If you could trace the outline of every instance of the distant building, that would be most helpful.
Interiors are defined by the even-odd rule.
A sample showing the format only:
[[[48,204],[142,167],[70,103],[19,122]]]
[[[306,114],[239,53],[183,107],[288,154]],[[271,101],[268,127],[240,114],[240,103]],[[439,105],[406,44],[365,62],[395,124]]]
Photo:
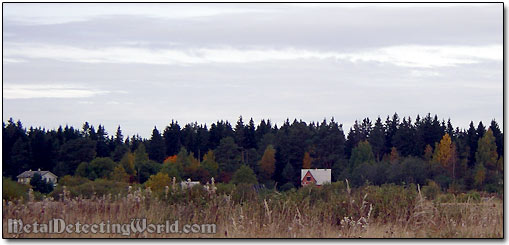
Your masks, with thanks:
[[[331,169],[301,169],[301,185],[304,186],[311,184],[316,184],[314,185],[320,186],[326,183],[330,183],[331,181]]]
[[[25,184],[29,184],[31,179],[36,173],[40,175],[42,179],[46,181],[48,183],[52,183],[56,185],[58,177],[54,174],[49,171],[41,171],[39,168],[36,172],[31,170],[25,171],[17,176],[19,184],[20,183]]]
[[[191,188],[196,185],[200,185],[200,182],[198,181],[190,181],[192,180],[188,178],[187,181],[182,181],[181,184],[181,188],[183,189],[187,189]]]

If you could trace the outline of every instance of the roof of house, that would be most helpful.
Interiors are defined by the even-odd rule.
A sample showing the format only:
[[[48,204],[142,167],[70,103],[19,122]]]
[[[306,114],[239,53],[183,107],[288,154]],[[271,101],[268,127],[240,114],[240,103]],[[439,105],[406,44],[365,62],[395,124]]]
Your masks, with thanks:
[[[310,173],[316,181],[316,185],[322,185],[328,182],[331,182],[331,173],[332,173],[331,169],[301,169],[301,182],[307,173],[307,172],[311,172]]]
[[[25,171],[17,176],[17,178],[30,178],[34,176],[34,174],[38,173],[39,175],[43,176],[49,173],[54,176],[56,177],[58,177],[49,171],[39,171],[41,170],[36,171],[28,170],[30,171]]]

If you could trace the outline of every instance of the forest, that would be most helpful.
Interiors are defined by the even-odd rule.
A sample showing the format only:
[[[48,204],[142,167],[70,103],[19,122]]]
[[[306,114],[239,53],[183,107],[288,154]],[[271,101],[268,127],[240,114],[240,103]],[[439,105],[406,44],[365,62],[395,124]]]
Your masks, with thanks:
[[[213,176],[217,182],[232,183],[245,181],[265,187],[286,190],[300,186],[300,168],[331,168],[333,181],[348,179],[353,187],[366,184],[381,185],[386,183],[427,185],[432,182],[444,191],[458,192],[472,190],[503,193],[503,133],[495,119],[486,127],[481,121],[476,126],[472,121],[468,129],[454,128],[450,121],[440,120],[428,113],[425,117],[401,118],[396,113],[383,121],[379,116],[374,122],[367,118],[355,122],[347,134],[335,119],[307,123],[296,119],[292,122],[287,119],[281,127],[268,120],[263,120],[256,126],[252,118],[246,123],[241,116],[233,127],[230,122],[221,120],[208,126],[190,122],[182,127],[174,120],[161,131],[155,127],[149,140],[138,136],[124,137],[120,125],[114,135],[109,135],[101,124],[96,127],[85,122],[81,129],[65,126],[52,130],[31,127],[27,130],[20,121],[14,122],[12,118],[3,124],[3,176],[15,180],[16,176],[26,170],[50,170],[61,179],[65,176],[75,176],[92,180],[103,179],[129,183],[143,184],[151,179],[176,177],[178,181],[189,179],[206,184]]]

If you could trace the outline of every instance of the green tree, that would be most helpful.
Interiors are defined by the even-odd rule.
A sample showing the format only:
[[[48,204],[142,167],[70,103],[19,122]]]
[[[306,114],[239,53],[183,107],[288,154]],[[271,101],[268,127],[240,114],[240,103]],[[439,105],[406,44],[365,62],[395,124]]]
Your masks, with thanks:
[[[135,166],[142,164],[145,162],[147,162],[149,159],[147,152],[146,154],[146,149],[144,144],[140,144],[136,150],[134,152],[134,162]]]
[[[23,170],[30,168],[29,165],[30,161],[29,148],[28,142],[27,142],[21,138],[19,138],[14,144],[10,153],[10,163],[13,167],[13,169],[18,169],[13,172],[17,172],[19,173]]]
[[[162,163],[165,158],[166,154],[166,146],[162,136],[155,126],[154,128],[151,139],[149,143],[149,147],[148,152],[149,158],[157,162],[161,162]]]
[[[152,160],[148,160],[148,161],[141,163],[137,168],[137,173],[138,181],[139,183],[143,183],[147,181],[151,175],[153,175],[157,173],[161,170],[161,164],[153,161]]]
[[[494,137],[495,137],[495,141],[497,146],[497,152],[500,157],[504,156],[503,155],[503,142],[504,144],[503,134],[500,129],[497,122],[494,120],[492,120],[489,128],[490,128],[492,132]]]
[[[60,161],[56,167],[55,174],[59,176],[63,176],[69,174],[74,173],[78,165],[83,161],[88,162],[92,161],[96,155],[96,143],[90,139],[82,138],[78,138],[69,141],[62,145],[60,152]]]
[[[297,177],[296,174],[295,170],[292,165],[293,164],[287,163],[284,169],[283,168],[282,176],[285,182],[289,182],[293,184],[293,183],[297,182],[296,177]]]
[[[369,136],[368,140],[372,148],[374,155],[375,156],[377,161],[380,161],[382,157],[384,154],[385,148],[384,150],[385,144],[385,130],[383,126],[383,124],[380,117],[379,116]]]
[[[498,162],[497,146],[495,142],[495,138],[490,128],[484,135],[483,137],[479,139],[478,144],[477,151],[475,156],[477,164],[481,164],[487,168],[487,169],[492,171],[497,170],[497,160]]]
[[[39,173],[35,173],[31,179],[30,180],[30,184],[36,192],[37,191],[38,191],[42,193],[50,193],[53,189],[53,184],[51,183],[46,182],[41,176]]]
[[[116,132],[115,139],[114,141],[115,145],[122,145],[123,143],[123,137],[122,132],[120,126],[121,125],[119,125]]]
[[[89,163],[84,162],[80,164],[76,170],[76,175],[83,177],[89,178],[89,179],[93,180],[97,178],[105,178],[109,177],[111,173],[114,169],[116,165],[111,158],[102,157],[100,158],[96,158]]]
[[[167,175],[171,178],[175,177],[177,181],[182,179],[176,163],[169,162],[165,162],[162,166],[160,173],[166,174]]]
[[[232,178],[232,183],[237,185],[242,183],[247,184],[257,184],[258,182],[255,174],[253,170],[246,165],[241,165],[237,171],[234,174]]]
[[[211,150],[209,150],[204,156],[201,165],[212,177],[217,177],[219,165],[216,161],[215,158],[214,152]]]
[[[374,157],[370,143],[367,141],[361,141],[352,151],[351,157],[350,160],[350,169],[354,169],[354,168],[362,163],[368,162],[372,162],[374,161]]]
[[[117,162],[121,160],[122,158],[129,150],[128,146],[124,144],[120,145],[116,145],[114,150],[111,154],[112,159]]]
[[[98,178],[107,178],[114,169],[116,165],[114,161],[110,158],[96,158],[90,162],[90,165],[91,169],[95,174]]]
[[[219,146],[216,148],[215,153],[216,160],[219,164],[219,170],[227,172],[233,172],[237,170],[241,163],[241,149],[234,141],[232,137],[226,137],[221,140]]]
[[[86,178],[90,178],[89,177],[91,174],[91,169],[88,162],[83,162],[79,164],[75,171],[75,175],[78,176]],[[94,176],[94,179],[98,177],[96,176]]]

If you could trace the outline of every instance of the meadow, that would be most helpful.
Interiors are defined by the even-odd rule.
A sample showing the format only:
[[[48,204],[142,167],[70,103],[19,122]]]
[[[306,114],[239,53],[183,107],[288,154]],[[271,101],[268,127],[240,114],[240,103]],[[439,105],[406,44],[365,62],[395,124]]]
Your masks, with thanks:
[[[153,191],[149,188],[119,186],[101,190],[93,188],[87,192],[72,187],[66,188],[59,188],[49,195],[36,195],[32,192],[10,200],[3,199],[3,238],[135,238],[160,238],[164,237],[181,238],[385,238],[503,238],[503,197],[491,194],[475,192],[463,193],[444,193],[433,185],[426,186],[385,184],[380,186],[366,185],[356,188],[350,188],[346,182],[341,181],[319,187],[311,186],[281,192],[270,189],[258,188],[248,185],[219,184],[212,186],[207,190],[200,186],[196,186],[191,189],[183,189],[171,186],[158,191]],[[127,236],[119,234],[7,234],[7,219],[20,219],[25,223],[44,223],[55,218],[63,219],[68,223],[97,223],[107,220],[113,223],[129,223],[132,218],[144,218],[153,223],[178,220],[180,224],[217,224],[216,234],[159,234],[144,232]]]

